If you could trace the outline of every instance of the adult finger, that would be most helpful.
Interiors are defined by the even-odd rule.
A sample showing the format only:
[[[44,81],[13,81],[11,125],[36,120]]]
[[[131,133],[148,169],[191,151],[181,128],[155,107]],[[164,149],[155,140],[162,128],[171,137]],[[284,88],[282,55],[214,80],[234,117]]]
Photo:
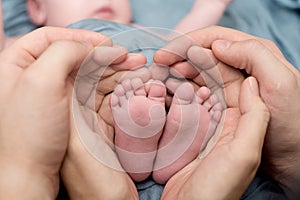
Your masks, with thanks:
[[[277,46],[270,40],[262,38],[256,37],[252,35],[233,29],[219,26],[213,26],[206,28],[197,30],[190,33],[189,36],[194,39],[195,43],[205,48],[207,48],[211,49],[212,47],[213,42],[217,40],[222,40],[241,41],[255,39],[259,41],[267,47],[271,51],[276,55],[279,57],[283,58],[283,55]]]
[[[252,39],[256,38],[264,44],[273,52],[280,57],[284,57],[280,51],[272,41],[261,38],[257,38],[253,36],[240,31],[229,28],[222,27],[218,26],[211,26],[206,28],[196,30],[189,33],[179,38],[172,41],[163,48],[161,50],[157,51],[154,57],[155,62],[168,66],[183,60],[184,57],[185,56],[177,52],[186,52],[186,49],[190,47],[194,44],[196,44],[202,47],[210,49],[214,41],[222,39],[234,41],[240,41],[245,40]],[[178,50],[181,48],[183,50]]]
[[[164,47],[157,51],[154,56],[154,62],[161,65],[165,65],[169,66],[186,59],[187,55],[186,55],[188,50],[191,46],[195,45],[194,39],[188,36],[189,35],[185,35],[175,39],[169,43]]]
[[[146,63],[146,57],[141,54],[128,54],[127,50],[123,47],[114,47],[100,46],[95,48],[95,49],[91,55],[83,64],[78,74],[80,76],[93,76],[97,79],[101,78],[102,79],[108,76],[117,71],[131,70],[136,69],[143,67]]]
[[[121,62],[125,60],[127,56],[127,50],[123,48],[117,47],[113,47],[101,46],[96,48],[95,48],[93,52],[87,57],[85,61],[81,66],[77,74],[74,74],[76,80],[75,85],[76,96],[78,100],[82,105],[87,103],[89,99],[88,107],[89,105],[92,109],[95,105],[94,98],[97,86],[99,82],[103,76],[109,76],[108,72],[109,73],[115,73],[115,71],[109,67],[112,63],[116,63]]]
[[[114,70],[118,71],[125,70],[135,70],[145,66],[145,65],[147,61],[145,56],[141,54],[135,54],[131,53],[133,54],[128,54],[128,55],[124,61],[120,63],[114,64],[111,66]]]
[[[242,32],[231,29],[215,26],[210,27],[196,30],[189,33],[174,40],[169,43],[163,48],[156,52],[154,59],[155,62],[166,65],[172,65],[183,60],[185,54],[179,52],[187,52],[188,49],[195,44],[205,48],[210,48],[213,41],[223,38],[225,39],[229,38],[232,40],[238,40],[236,41],[248,39],[253,37]]]
[[[108,67],[109,65],[122,62],[126,59],[127,55],[127,51],[125,48],[121,47],[116,47],[100,46],[95,48],[93,52],[87,57],[85,61],[80,68],[77,75],[79,77],[85,77],[90,79],[94,79],[96,82],[101,77],[105,75],[106,74],[103,74]]]
[[[54,83],[54,84],[58,83],[60,84],[66,80],[68,76],[72,71],[80,66],[83,61],[88,55],[93,48],[91,45],[86,45],[86,43],[75,42],[67,41],[57,41],[50,45],[39,57],[25,72],[30,79],[31,76],[42,77],[37,79],[48,86],[49,83]]]
[[[205,85],[211,89],[213,93],[217,94],[220,100],[224,99],[226,103],[223,103],[224,107],[226,105],[229,107],[238,107],[238,98],[241,84],[245,77],[237,70],[223,63],[218,61],[210,50],[198,46],[194,46],[189,49],[188,54],[189,61],[192,63],[194,68],[198,71],[200,75],[199,75],[205,83]]]
[[[255,39],[250,39],[252,40],[248,40],[237,42],[232,42],[225,40],[219,40],[213,43],[212,49],[214,54],[218,59],[227,64],[236,68],[245,69],[247,73],[253,76],[257,79],[261,86],[268,87],[272,87],[277,86],[282,88],[286,88],[290,85],[298,85],[296,84],[292,84],[288,81],[296,81],[295,76],[299,73],[296,73],[294,68],[287,62],[284,62],[280,59],[261,42]]]
[[[127,54],[127,52],[124,48],[114,47],[103,47],[97,47],[90,58],[83,64],[78,73],[76,79],[76,94],[78,99],[81,104],[86,104],[88,101],[88,105],[94,107],[94,95],[96,95],[96,99],[100,98],[98,95],[102,96],[103,95],[113,91],[115,85],[121,78],[121,73],[116,73],[119,71],[132,70],[140,68],[145,65],[146,61],[145,56],[138,54]],[[139,72],[142,70],[136,70]]]
[[[22,66],[18,66],[24,68],[25,68],[33,62],[37,58],[54,42],[60,40],[83,41],[88,43],[94,46],[103,45],[109,46],[113,44],[110,39],[106,36],[99,33],[94,32],[86,30],[71,29],[55,27],[43,27],[32,32],[22,37],[15,42],[7,51],[6,56],[9,56],[11,62],[15,62]],[[15,60],[17,54],[19,56],[17,60],[25,60],[28,62],[19,62]]]
[[[236,132],[234,143],[236,148],[240,148],[242,143],[243,148],[253,152],[253,154],[246,154],[251,157],[244,159],[250,159],[250,163],[256,163],[258,164],[261,157],[262,149],[265,136],[269,120],[270,120],[270,114],[266,106],[259,95],[259,92],[257,80],[253,77],[248,77],[243,83],[241,89],[239,101],[240,101],[240,109],[241,115]]]
[[[106,46],[112,44],[112,41],[106,36],[102,34],[87,30],[76,29],[72,29],[56,27],[43,27],[32,32],[24,36],[17,41],[15,46],[17,46],[31,53],[35,57],[37,57],[52,43],[59,40],[84,41],[96,46],[103,44]],[[31,47],[35,47],[34,49]]]

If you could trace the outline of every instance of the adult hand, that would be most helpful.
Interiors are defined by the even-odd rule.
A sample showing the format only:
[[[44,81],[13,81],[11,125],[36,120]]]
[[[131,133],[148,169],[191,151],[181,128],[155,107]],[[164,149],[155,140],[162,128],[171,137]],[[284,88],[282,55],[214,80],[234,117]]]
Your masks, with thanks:
[[[298,171],[300,164],[300,142],[299,119],[298,115],[300,108],[296,102],[300,99],[299,78],[299,72],[284,58],[282,54],[272,41],[259,38],[234,30],[220,27],[210,27],[205,29],[199,30],[189,33],[189,41],[183,49],[180,40],[187,40],[185,37],[171,43],[166,47],[169,51],[161,51],[156,54],[155,60],[166,65],[174,65],[175,69],[183,73],[182,65],[188,67],[185,71],[185,76],[193,76],[198,74],[186,64],[179,64],[187,55],[188,49],[195,43],[203,47],[212,49],[215,56],[221,61],[236,68],[246,70],[247,73],[253,76],[258,80],[261,96],[271,113],[271,120],[269,125],[264,148],[264,164],[265,170],[275,181],[279,182],[284,190],[289,194],[296,192],[297,183],[300,179]],[[178,52],[179,45],[182,49],[179,56],[169,52]],[[225,82],[232,76],[229,74],[222,76]],[[215,40],[228,40],[232,42],[217,41]]]
[[[221,61],[240,69],[244,69],[247,73],[257,77],[260,87],[261,95],[269,109],[271,113],[271,119],[265,144],[264,155],[264,170],[270,175],[283,187],[287,195],[293,195],[294,192],[298,192],[298,184],[300,181],[299,166],[300,168],[300,134],[299,125],[300,121],[299,117],[300,107],[297,103],[300,98],[300,75],[291,64],[285,60],[274,55],[267,47],[257,40],[249,40],[241,42],[222,41],[213,42],[213,50],[215,54]],[[240,49],[246,49],[241,52]]]
[[[114,150],[114,124],[110,108],[110,94],[114,89],[118,82],[121,81],[123,76],[141,77],[145,82],[150,79],[150,72],[145,68],[139,68],[145,65],[146,61],[142,55],[128,54],[123,48],[107,47],[95,48],[95,52],[90,57],[82,66],[77,75],[75,85],[76,97],[73,101],[72,115],[73,119],[71,129],[71,136],[67,154],[62,169],[62,177],[71,199],[138,199],[137,191],[133,182],[126,172],[123,171],[118,159]],[[101,66],[100,70],[93,70],[99,66]],[[135,71],[128,73],[128,71],[134,69]]]
[[[67,147],[69,135],[69,106],[68,87],[71,85],[67,78],[74,68],[78,67],[92,49],[94,45],[97,45],[106,40],[108,45],[111,43],[106,36],[92,32],[80,30],[57,28],[42,28],[26,35],[17,41],[9,48],[0,53],[0,77],[2,81],[0,89],[0,108],[1,112],[0,129],[0,167],[1,165],[0,193],[1,199],[55,199],[58,191],[59,172]]]
[[[177,69],[183,65],[190,67],[185,74],[199,86],[206,84],[211,90],[213,94],[218,94],[226,106],[226,108],[223,113],[223,119],[218,128],[221,133],[215,132],[218,135],[216,144],[211,147],[209,144],[206,150],[211,149],[211,152],[203,152],[200,157],[195,160],[170,179],[165,188],[162,199],[174,199],[175,197],[181,199],[239,199],[252,180],[260,163],[263,142],[269,118],[269,113],[259,96],[258,87],[256,81],[252,76],[244,81],[244,76],[238,71],[222,63],[215,59],[210,50],[204,49],[200,47],[192,46],[186,54],[193,65],[186,65],[189,63],[181,63],[176,66]],[[179,70],[175,72],[172,65],[172,73],[177,76]],[[171,87],[176,87],[176,82],[171,84]],[[167,83],[171,82],[170,79]]]
[[[260,163],[263,143],[269,118],[269,112],[259,96],[258,85],[254,77],[250,77],[243,82],[239,98],[240,102],[240,108],[227,108],[224,112],[224,128],[219,136],[220,138],[211,151],[205,156],[196,159],[172,177],[167,184],[164,191],[162,199],[232,199],[240,199],[242,195],[247,188],[254,177]]]

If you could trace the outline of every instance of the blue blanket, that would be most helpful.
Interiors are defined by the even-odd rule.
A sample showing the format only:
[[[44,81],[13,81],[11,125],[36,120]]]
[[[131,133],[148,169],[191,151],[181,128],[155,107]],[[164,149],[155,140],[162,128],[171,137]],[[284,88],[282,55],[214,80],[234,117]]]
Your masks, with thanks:
[[[229,6],[220,23],[221,25],[241,30],[248,33],[274,41],[281,50],[287,59],[299,70],[300,68],[300,0],[237,0]]]

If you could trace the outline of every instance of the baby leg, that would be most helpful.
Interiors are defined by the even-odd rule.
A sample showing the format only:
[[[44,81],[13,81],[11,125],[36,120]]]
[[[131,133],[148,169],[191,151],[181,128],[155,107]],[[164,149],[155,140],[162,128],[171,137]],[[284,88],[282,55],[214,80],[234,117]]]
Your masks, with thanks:
[[[126,172],[127,171],[134,181],[143,181],[150,175],[153,169],[153,164],[156,154],[159,140],[166,120],[165,105],[166,88],[162,82],[156,81],[150,83],[147,90],[146,87],[140,78],[136,78],[131,80],[127,79],[117,86],[112,95],[111,104],[113,115],[115,122],[115,143],[116,151],[119,157],[120,162]]]
[[[163,184],[172,176],[197,157],[213,134],[221,118],[222,106],[214,95],[210,95],[210,90],[206,87],[200,87],[196,93],[190,83],[185,82],[176,89],[170,109],[167,118],[167,120],[162,137],[159,143],[159,146],[153,170],[153,177],[156,182]]]

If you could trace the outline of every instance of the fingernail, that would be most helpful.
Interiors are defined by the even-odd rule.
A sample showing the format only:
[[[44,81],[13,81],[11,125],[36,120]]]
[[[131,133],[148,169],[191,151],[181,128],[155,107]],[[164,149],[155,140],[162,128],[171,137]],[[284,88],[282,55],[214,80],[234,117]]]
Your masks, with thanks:
[[[258,84],[257,80],[253,77],[248,77],[249,85],[252,93],[258,95],[259,95],[259,91]]]
[[[214,43],[215,48],[220,51],[224,51],[228,49],[231,44],[231,42],[227,40],[216,40]]]

